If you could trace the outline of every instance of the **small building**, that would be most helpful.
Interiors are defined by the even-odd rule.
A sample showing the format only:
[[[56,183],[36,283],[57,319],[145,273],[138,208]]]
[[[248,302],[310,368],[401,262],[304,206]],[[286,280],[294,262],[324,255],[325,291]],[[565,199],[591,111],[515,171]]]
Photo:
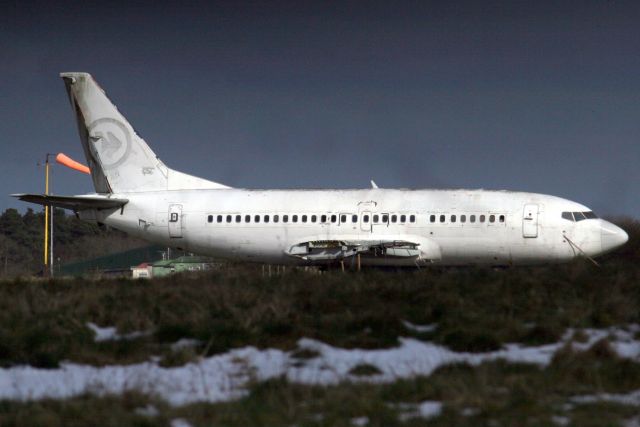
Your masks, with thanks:
[[[140,265],[133,267],[131,267],[132,274],[132,278],[136,279],[145,278],[151,278],[152,276],[152,266],[148,263],[141,263]]]

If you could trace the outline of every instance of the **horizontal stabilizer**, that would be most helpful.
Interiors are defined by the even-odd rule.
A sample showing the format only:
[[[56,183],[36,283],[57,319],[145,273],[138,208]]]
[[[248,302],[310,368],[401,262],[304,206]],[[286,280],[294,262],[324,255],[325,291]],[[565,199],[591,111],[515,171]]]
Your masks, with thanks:
[[[120,199],[98,196],[60,196],[37,194],[13,194],[12,196],[17,198],[22,201],[43,205],[51,206],[78,211],[90,209],[107,209],[118,208],[128,203],[128,199]]]

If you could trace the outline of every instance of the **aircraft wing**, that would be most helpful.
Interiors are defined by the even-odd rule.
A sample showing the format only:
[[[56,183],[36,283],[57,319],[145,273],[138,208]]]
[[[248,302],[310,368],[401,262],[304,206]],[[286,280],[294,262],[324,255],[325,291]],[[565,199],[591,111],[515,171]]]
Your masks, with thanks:
[[[345,259],[360,254],[367,256],[379,256],[403,258],[436,260],[441,258],[440,247],[432,240],[417,236],[391,236],[387,239],[361,239],[348,237],[349,238],[330,240],[309,240],[295,244],[285,251],[287,255],[309,261],[325,261]]]
[[[90,209],[103,209],[118,208],[123,206],[130,200],[98,196],[61,196],[37,194],[13,194],[12,196],[17,198],[22,201],[43,205],[46,205],[78,211]]]

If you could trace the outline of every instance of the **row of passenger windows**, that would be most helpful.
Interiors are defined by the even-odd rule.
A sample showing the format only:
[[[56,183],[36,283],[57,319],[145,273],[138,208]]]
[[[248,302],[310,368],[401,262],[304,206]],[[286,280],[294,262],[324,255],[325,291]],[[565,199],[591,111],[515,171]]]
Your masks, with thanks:
[[[229,214],[225,215],[219,214],[215,216],[211,214],[207,216],[207,220],[210,224],[214,222],[221,223],[230,223],[234,222],[239,223],[267,223],[271,222],[294,223],[338,223],[342,224],[350,222],[354,224],[358,222],[358,214],[325,214],[319,215],[313,214],[309,215],[305,214],[281,215],[276,214],[272,215],[253,215]],[[497,215],[493,214],[487,215],[483,214],[477,215],[473,214],[469,215],[464,214],[458,215],[453,214],[448,216],[444,214],[436,215],[432,213],[429,217],[429,222],[434,223],[438,222],[443,223],[447,222],[454,223],[458,222],[463,223],[486,223],[505,222],[505,215]],[[371,222],[375,224],[401,223],[416,223],[416,214],[362,214],[362,222],[367,223]]]
[[[576,222],[581,221],[587,219],[594,219],[598,218],[596,214],[594,212],[590,211],[585,211],[587,212],[562,212],[562,218],[570,221],[574,221]]]
[[[458,216],[454,215],[450,215],[449,219],[451,223],[455,223],[459,220],[460,223],[467,223],[467,219],[469,223],[476,223],[476,221],[481,223],[485,223],[487,219],[487,216],[483,214],[477,216],[474,214],[468,215],[462,214]],[[490,214],[488,217],[488,222],[495,223],[497,219],[501,223],[505,223],[505,215],[501,215]],[[447,221],[447,216],[442,213],[439,217],[439,222],[443,223]],[[429,222],[434,223],[436,222],[436,215],[432,214],[429,218]]]
[[[305,214],[299,215],[296,214],[290,215],[285,214],[281,216],[277,214],[271,215],[244,215],[237,214],[233,215],[229,214],[225,215],[218,214],[215,218],[216,223],[229,223],[233,222],[240,223],[242,222],[247,223],[268,223],[271,221],[277,223],[281,221],[284,223],[299,223],[297,222],[306,223],[349,223],[358,223],[358,215],[354,214],[326,214],[318,215],[314,214],[310,215]],[[365,224],[371,222],[376,223],[407,223],[416,223],[416,216],[413,214],[409,215],[401,214],[375,214],[371,215],[367,214],[362,214],[362,220]],[[214,215],[208,215],[207,220],[210,224],[214,222]]]

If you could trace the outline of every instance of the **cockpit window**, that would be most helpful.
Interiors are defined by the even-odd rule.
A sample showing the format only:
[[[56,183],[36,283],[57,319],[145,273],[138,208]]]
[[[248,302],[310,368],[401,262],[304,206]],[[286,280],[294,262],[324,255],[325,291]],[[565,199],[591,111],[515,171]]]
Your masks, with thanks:
[[[596,214],[594,212],[590,211],[585,211],[587,212],[562,212],[562,218],[568,220],[572,221],[577,222],[587,219],[594,219],[598,218]]]
[[[581,221],[585,219],[586,219],[583,213],[581,212],[574,212],[574,217],[576,222]]]

